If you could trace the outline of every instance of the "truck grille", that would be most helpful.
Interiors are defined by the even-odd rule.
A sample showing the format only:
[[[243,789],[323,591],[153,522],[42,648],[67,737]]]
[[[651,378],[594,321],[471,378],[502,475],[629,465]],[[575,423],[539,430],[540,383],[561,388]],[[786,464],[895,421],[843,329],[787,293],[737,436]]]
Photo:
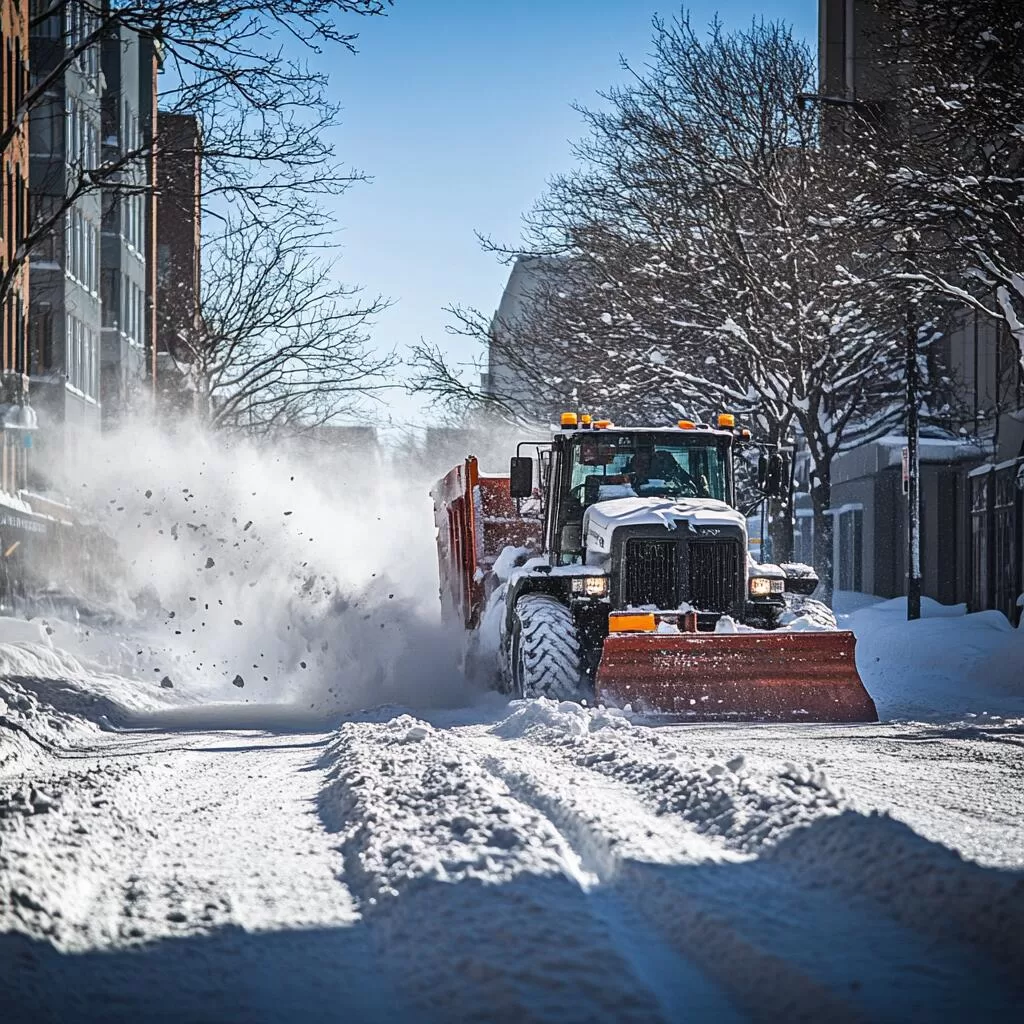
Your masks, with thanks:
[[[737,588],[742,582],[739,560],[739,545],[733,541],[701,541],[690,545],[689,556],[689,601],[698,611],[728,613],[738,602]]]
[[[627,606],[641,606],[652,605],[661,609],[673,609],[679,606],[679,578],[676,542],[672,541],[658,541],[642,539],[627,540],[624,571],[625,580],[624,597]]]

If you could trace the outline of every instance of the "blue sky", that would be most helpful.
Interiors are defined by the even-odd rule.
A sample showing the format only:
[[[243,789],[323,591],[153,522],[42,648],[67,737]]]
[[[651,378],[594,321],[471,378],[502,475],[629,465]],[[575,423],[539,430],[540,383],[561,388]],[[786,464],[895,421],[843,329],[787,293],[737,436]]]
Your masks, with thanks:
[[[521,216],[542,193],[547,178],[571,166],[570,143],[582,133],[572,102],[594,105],[597,92],[623,80],[619,55],[640,64],[649,48],[652,16],[677,14],[678,4],[638,0],[398,0],[387,19],[350,19],[360,35],[356,56],[331,55],[331,93],[344,107],[343,122],[334,139],[339,158],[374,177],[335,202],[342,254],[340,276],[394,300],[373,331],[375,345],[404,349],[422,337],[445,344],[460,361],[480,354],[477,346],[446,335],[444,306],[453,303],[494,311],[508,271],[494,256],[481,250],[474,232],[513,242],[519,237]],[[786,19],[811,40],[816,33],[816,3],[790,0],[767,6],[750,3],[688,4],[694,23],[705,24],[717,10],[727,26],[742,26],[756,16]],[[401,417],[413,414],[415,403],[397,398],[393,404]]]

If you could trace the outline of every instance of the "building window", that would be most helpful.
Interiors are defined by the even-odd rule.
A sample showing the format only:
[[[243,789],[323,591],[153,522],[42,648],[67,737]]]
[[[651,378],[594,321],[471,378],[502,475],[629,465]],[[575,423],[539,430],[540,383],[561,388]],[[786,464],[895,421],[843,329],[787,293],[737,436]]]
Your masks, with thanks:
[[[113,268],[104,268],[101,272],[101,295],[102,323],[105,328],[118,328],[120,321],[120,282],[121,276],[118,270]]]
[[[51,98],[33,108],[30,114],[30,150],[32,156],[52,156],[59,150],[59,141],[63,133],[58,105]]]
[[[29,371],[34,373],[47,372],[53,368],[53,316],[49,310],[33,310],[30,319],[30,336],[32,365]]]
[[[810,509],[797,509],[795,514],[794,531],[794,562],[810,565],[814,565],[814,523],[813,514]]]
[[[159,243],[157,246],[157,280],[159,287],[163,288],[169,286],[171,265],[170,252],[170,246],[166,243]]]
[[[994,471],[993,490],[992,539],[995,574],[993,581],[993,607],[1003,612],[1010,621],[1014,620],[1016,602],[1021,586],[1018,576],[1019,557],[1018,544],[1019,529],[1016,520],[1016,480],[1017,466],[1013,464]]]
[[[61,18],[59,14],[52,14],[41,21],[35,20],[53,7],[53,0],[31,0],[30,7],[30,20],[34,22],[31,30],[33,35],[49,39],[58,39],[61,35]]]

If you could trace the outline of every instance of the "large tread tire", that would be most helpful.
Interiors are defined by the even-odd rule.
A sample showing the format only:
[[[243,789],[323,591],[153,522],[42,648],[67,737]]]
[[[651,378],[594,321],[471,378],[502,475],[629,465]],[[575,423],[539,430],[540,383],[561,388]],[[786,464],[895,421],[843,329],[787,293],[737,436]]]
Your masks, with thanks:
[[[549,594],[525,594],[518,600],[515,607],[510,648],[510,673],[515,695],[528,698],[546,697],[558,700],[583,700],[589,696],[582,667],[577,629],[570,609]]]

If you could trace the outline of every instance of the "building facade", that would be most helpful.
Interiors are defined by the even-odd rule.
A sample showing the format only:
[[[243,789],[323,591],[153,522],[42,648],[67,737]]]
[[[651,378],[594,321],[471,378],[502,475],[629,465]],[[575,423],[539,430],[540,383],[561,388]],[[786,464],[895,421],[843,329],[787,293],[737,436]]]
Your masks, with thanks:
[[[1024,378],[1019,353],[1005,329],[971,311],[952,314],[936,353],[947,377],[949,394],[945,429],[924,429],[921,443],[922,593],[946,604],[965,602],[971,610],[998,609],[1016,623],[1021,615],[1016,599],[1024,590]],[[888,437],[839,456],[832,469],[837,589],[856,589],[890,598],[906,594],[907,556],[907,504],[903,486],[902,451],[906,438]],[[868,0],[819,0],[819,50],[820,96],[868,106],[880,124],[892,128],[900,73],[884,55],[891,36]],[[841,107],[826,106],[825,136],[842,116]]]
[[[189,360],[188,339],[196,337],[200,326],[200,252],[202,177],[202,136],[198,118],[187,115],[161,113],[158,136],[158,196],[156,263],[156,360],[158,379],[157,392],[163,408],[168,413],[187,410],[192,402],[186,367]]]
[[[27,338],[29,298],[29,273],[24,251],[24,242],[28,227],[29,197],[29,135],[27,122],[22,119],[22,107],[28,83],[28,4],[5,1],[0,5],[0,131],[7,140],[0,155],[0,280],[4,284],[0,296],[0,491],[15,495],[25,485],[35,422],[28,395],[29,368]]]
[[[156,98],[155,85],[159,61],[158,45],[152,37],[115,24],[103,39],[102,156],[105,163],[121,165],[117,178],[102,194],[103,206],[100,259],[102,326],[100,393],[103,425],[109,428],[149,401],[154,380],[155,252],[155,154],[153,140]]]
[[[60,12],[34,25],[30,34],[30,59],[34,77],[41,77],[61,65],[69,49],[80,51],[57,78],[42,102],[33,105],[30,115],[30,186],[33,224],[52,224],[44,241],[33,249],[30,265],[31,389],[40,424],[35,465],[37,486],[45,486],[84,458],[101,428],[100,371],[101,343],[100,252],[102,198],[96,188],[82,188],[83,176],[101,162],[101,48],[98,42],[82,46],[97,30],[97,17],[91,5],[68,2]],[[81,193],[70,205],[66,197]]]

